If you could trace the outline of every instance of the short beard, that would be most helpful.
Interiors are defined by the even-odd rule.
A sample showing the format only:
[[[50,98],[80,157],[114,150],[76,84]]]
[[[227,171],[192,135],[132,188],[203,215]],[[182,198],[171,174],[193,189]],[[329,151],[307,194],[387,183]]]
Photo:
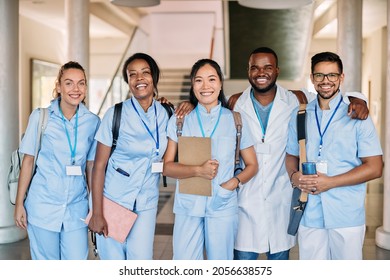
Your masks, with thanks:
[[[250,79],[249,81],[250,83],[255,92],[261,93],[265,93],[269,91],[274,88],[276,84],[276,80],[275,80],[270,84],[266,87],[265,88],[261,88],[257,87],[255,83],[253,83]]]
[[[336,89],[338,90],[336,90],[329,96],[324,96],[319,92],[317,90],[318,95],[320,95],[322,99],[328,100],[329,99],[333,98],[335,94],[337,94],[339,92],[339,88]]]

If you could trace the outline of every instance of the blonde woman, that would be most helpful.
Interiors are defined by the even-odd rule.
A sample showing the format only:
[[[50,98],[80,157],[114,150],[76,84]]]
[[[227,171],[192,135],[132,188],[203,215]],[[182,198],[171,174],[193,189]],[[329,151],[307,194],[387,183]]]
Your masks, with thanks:
[[[56,96],[48,108],[48,122],[42,138],[41,148],[36,161],[36,171],[33,176],[26,200],[24,199],[31,177],[31,172],[34,159],[35,144],[37,137],[37,127],[40,113],[38,109],[34,110],[30,116],[27,128],[19,150],[24,154],[19,182],[14,214],[16,225],[21,228],[27,229],[30,242],[31,259],[56,260],[77,260],[88,259],[88,228],[81,219],[87,215],[88,209],[88,182],[91,176],[96,144],[94,137],[100,123],[99,117],[89,111],[83,103],[87,93],[87,81],[84,69],[79,63],[71,61],[62,66],[59,71],[54,91]]]

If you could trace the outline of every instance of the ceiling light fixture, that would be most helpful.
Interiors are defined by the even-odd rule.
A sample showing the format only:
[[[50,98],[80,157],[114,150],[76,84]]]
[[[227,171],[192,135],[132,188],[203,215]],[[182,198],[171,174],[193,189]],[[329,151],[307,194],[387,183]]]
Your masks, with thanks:
[[[263,9],[291,9],[296,8],[310,4],[314,2],[313,0],[260,0],[262,1],[256,0],[238,0],[239,4],[246,7],[250,8]]]
[[[111,0],[111,3],[115,5],[121,6],[132,7],[146,7],[158,5],[160,4],[160,0]]]

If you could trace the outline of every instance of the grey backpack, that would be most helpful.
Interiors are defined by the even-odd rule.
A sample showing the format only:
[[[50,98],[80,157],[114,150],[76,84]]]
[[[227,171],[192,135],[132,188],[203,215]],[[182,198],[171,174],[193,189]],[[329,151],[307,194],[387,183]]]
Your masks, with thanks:
[[[20,176],[20,172],[24,154],[20,153],[19,148],[12,152],[11,157],[11,164],[9,170],[7,179],[7,183],[9,191],[11,204],[15,204],[17,192],[19,176]],[[38,138],[36,142],[34,161],[31,180],[35,172],[36,165],[36,161],[41,145],[41,139],[44,131],[47,125],[48,119],[48,108],[40,108],[40,114],[38,126],[37,131],[37,136]]]

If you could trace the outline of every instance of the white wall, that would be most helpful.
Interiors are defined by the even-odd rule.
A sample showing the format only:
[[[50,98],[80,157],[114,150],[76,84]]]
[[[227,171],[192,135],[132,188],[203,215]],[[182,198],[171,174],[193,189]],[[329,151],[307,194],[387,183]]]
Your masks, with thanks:
[[[218,62],[224,70],[224,55],[223,18],[222,3],[219,1],[186,1],[185,5],[180,3],[164,3],[168,8],[166,12],[159,8],[151,9],[149,14],[143,18],[139,23],[139,28],[145,32],[148,37],[142,39],[145,40],[144,49],[138,49],[138,51],[148,52],[154,57],[162,69],[190,69],[197,59],[210,57],[212,39],[214,38],[214,46],[212,58]],[[138,39],[134,39],[134,44],[138,43]]]
[[[386,58],[387,54],[387,29],[384,27],[374,32],[364,40],[363,51],[362,87],[363,92],[369,99],[370,116],[371,116],[382,141],[382,147],[384,147],[384,130],[385,132],[384,122],[386,86],[386,72],[387,62]]]
[[[113,76],[118,65],[121,67],[121,57],[125,51],[128,43],[129,38],[99,38],[95,39],[90,39],[90,76],[96,78],[110,78]]]
[[[19,86],[20,90],[19,95],[19,106],[20,116],[19,120],[20,134],[25,130],[31,110],[31,71],[30,62],[32,58],[43,60],[55,63],[62,64],[65,56],[65,52],[64,35],[59,31],[53,28],[48,27],[30,19],[21,16],[19,17],[20,35],[20,82]],[[49,92],[46,94],[50,95],[53,93]]]
[[[214,26],[214,15],[211,13],[198,13],[194,14],[190,13],[182,14],[165,13],[161,14],[151,14],[151,21],[150,51],[159,64],[162,69],[190,69],[196,60],[200,58],[209,58],[211,46],[211,40]]]

